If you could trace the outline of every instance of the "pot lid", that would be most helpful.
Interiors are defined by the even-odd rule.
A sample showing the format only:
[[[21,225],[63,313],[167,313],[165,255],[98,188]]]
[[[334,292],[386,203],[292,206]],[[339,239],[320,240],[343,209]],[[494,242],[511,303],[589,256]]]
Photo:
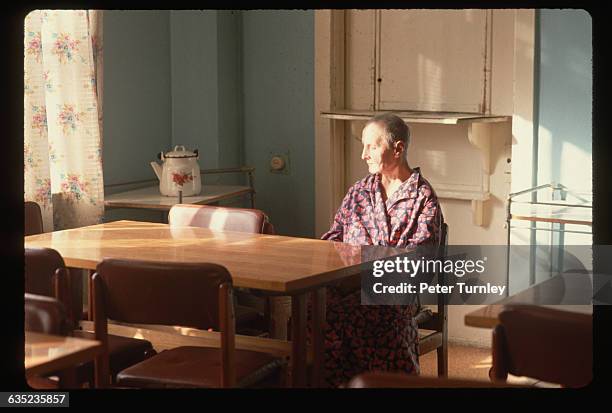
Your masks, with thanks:
[[[198,156],[198,151],[196,148],[193,152],[188,150],[182,145],[178,145],[176,146],[175,146],[173,151],[168,152],[164,154],[164,158],[193,158]]]

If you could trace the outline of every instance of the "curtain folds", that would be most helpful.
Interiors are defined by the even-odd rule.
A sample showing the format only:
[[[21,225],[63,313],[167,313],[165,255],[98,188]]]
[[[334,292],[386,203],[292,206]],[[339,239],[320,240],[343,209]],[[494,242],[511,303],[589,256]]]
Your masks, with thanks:
[[[104,213],[103,198],[102,149],[102,70],[101,11],[69,10],[36,10],[27,15],[25,22],[24,45],[24,174],[25,200],[35,201],[41,206],[45,231],[64,229],[99,223]]]

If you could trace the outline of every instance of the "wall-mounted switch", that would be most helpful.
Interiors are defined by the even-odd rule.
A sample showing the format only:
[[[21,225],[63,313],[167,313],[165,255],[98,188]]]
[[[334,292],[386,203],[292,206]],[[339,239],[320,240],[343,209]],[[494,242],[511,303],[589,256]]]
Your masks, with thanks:
[[[276,155],[271,158],[270,164],[270,168],[275,171],[280,171],[284,169],[286,165],[286,164],[284,160],[281,156]]]
[[[282,174],[290,174],[289,153],[286,153],[270,153],[270,160],[269,165],[271,173]]]

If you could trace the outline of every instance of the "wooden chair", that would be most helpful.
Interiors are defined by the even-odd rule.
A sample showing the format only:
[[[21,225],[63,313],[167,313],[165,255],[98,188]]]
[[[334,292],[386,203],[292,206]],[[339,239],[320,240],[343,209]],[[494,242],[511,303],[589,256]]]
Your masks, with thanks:
[[[218,230],[267,234],[274,234],[274,229],[265,213],[257,209],[237,208],[223,207],[206,205],[176,204],[169,210],[168,221],[171,226],[193,226]]]
[[[420,301],[417,294],[419,309],[415,317],[419,330],[419,357],[430,352],[436,350],[437,354],[437,368],[439,377],[447,377],[448,373],[448,344],[447,307],[445,293],[438,293],[437,312],[433,312],[429,309],[421,306]],[[438,257],[445,257],[448,243],[448,225],[442,222]],[[437,281],[441,286],[444,282],[444,274],[438,272],[437,277]],[[428,330],[431,331],[427,333],[420,330]]]
[[[152,357],[120,372],[117,377],[118,386],[145,388],[176,387],[180,388],[221,387],[246,387],[279,383],[283,372],[284,361],[264,353],[235,349],[235,323],[231,276],[225,268],[215,264],[167,263],[108,259],[99,264],[93,278],[94,320],[96,339],[103,343],[107,343],[107,320],[137,324],[177,325],[205,330],[210,329],[220,331],[221,341],[220,348],[194,347],[185,346],[163,351]],[[104,386],[108,364],[107,356],[103,355],[96,362],[100,386]]]
[[[464,379],[451,379],[445,378],[427,377],[398,373],[368,372],[370,373],[364,373],[353,378],[347,385],[348,388],[481,388],[504,387],[524,387],[514,385],[502,384]]]
[[[565,387],[580,387],[588,385],[592,381],[593,367],[593,346],[592,315],[576,313],[530,305],[507,305],[498,316],[500,322],[493,331],[492,348],[492,365],[489,374],[494,382],[506,382],[508,374],[528,377],[551,383],[559,384]]]
[[[275,234],[274,228],[264,211],[253,209],[221,207],[217,206],[184,204],[176,204],[169,211],[168,221],[171,226],[193,226],[218,230],[267,234]],[[265,335],[271,331],[270,305],[269,297],[263,297],[259,294],[256,295],[247,290],[236,289],[235,294],[237,298],[236,305],[236,326],[238,334],[249,335]]]
[[[58,252],[52,249],[44,248],[25,248],[25,292],[27,293],[56,298],[65,306],[68,318],[75,328],[82,310],[78,304],[75,306],[72,299],[71,284],[71,274],[65,266],[63,259]]]
[[[43,226],[42,215],[40,207],[36,202],[26,201],[24,204],[24,235],[26,236],[38,234],[43,233]]]
[[[46,296],[26,293],[24,296],[25,317],[24,319],[26,331],[30,331],[63,336],[67,336],[71,334],[72,326],[64,306],[60,301],[54,298]]]
[[[77,337],[91,339],[95,337],[93,333],[79,329],[79,322],[82,311],[79,305],[73,305],[71,286],[71,274],[65,266],[63,259],[57,251],[47,248],[25,248],[25,288],[26,292],[55,298],[61,302],[66,309],[68,319],[72,330],[70,335]],[[149,341],[140,339],[116,336],[110,336],[109,345],[111,357],[111,372],[113,379],[119,371],[156,353]],[[94,383],[94,368],[93,363],[86,363],[77,368],[77,380],[82,382]]]
[[[62,336],[68,336],[72,329],[65,307],[59,300],[42,295],[30,294],[26,293],[24,297],[24,322],[25,330],[29,331]],[[78,387],[73,369],[52,373],[46,377],[38,376],[34,376],[27,379],[28,385],[34,389],[45,390],[65,388],[74,388]],[[59,380],[51,379],[55,375]]]

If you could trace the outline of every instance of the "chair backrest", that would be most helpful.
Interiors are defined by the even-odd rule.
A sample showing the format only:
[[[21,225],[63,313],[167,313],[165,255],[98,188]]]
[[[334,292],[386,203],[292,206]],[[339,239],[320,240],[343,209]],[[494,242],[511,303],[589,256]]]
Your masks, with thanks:
[[[447,377],[448,373],[448,326],[447,303],[446,295],[440,291],[437,296],[437,311],[434,313],[428,308],[421,306],[420,296],[417,293],[417,305],[418,309],[415,318],[419,329],[434,331],[420,339],[419,355],[435,350],[437,351],[438,376],[442,378]],[[440,228],[440,235],[436,253],[436,258],[441,259],[446,256],[448,243],[448,225],[442,221]],[[435,275],[439,285],[444,285],[446,276],[442,271],[437,271]]]
[[[448,226],[444,221],[441,225],[440,241],[438,251],[438,258],[442,258],[447,255],[448,245]],[[446,323],[446,294],[440,293],[438,296],[438,305],[437,303],[438,312],[444,316]],[[443,285],[446,280],[446,275],[442,272],[438,272],[437,277],[437,281],[439,285]]]
[[[234,208],[205,205],[177,204],[172,207],[169,212],[168,221],[171,226],[193,226],[219,230],[254,233],[262,233],[273,234],[274,230],[264,212],[256,209]]]
[[[262,229],[262,234],[275,235],[276,235],[276,231],[274,227],[271,223],[267,221],[267,217],[266,216],[266,221],[264,224],[263,231]]]
[[[96,339],[107,345],[107,320],[139,324],[179,325],[192,328],[221,330],[221,381],[225,387],[235,385],[234,351],[235,347],[235,320],[232,293],[232,279],[227,269],[217,264],[205,263],[173,263],[109,259],[105,259],[98,266],[92,278],[93,298],[93,316]],[[104,354],[105,361],[100,361],[100,370],[99,377],[108,377],[105,373],[108,369],[108,355]]]
[[[436,254],[436,258],[443,258],[447,254],[448,240],[448,225],[444,222],[442,222],[440,228],[440,233],[437,246]],[[419,293],[416,297],[418,310],[417,313],[417,317],[422,317],[423,319],[431,317],[431,314],[425,316],[424,314],[431,311],[422,307]],[[445,294],[441,293],[438,296],[438,301],[437,305],[438,313],[445,314],[445,309],[446,299]],[[435,275],[438,284],[443,285],[445,281],[444,274],[437,272]]]
[[[24,219],[24,234],[25,236],[38,234],[43,233],[43,226],[42,215],[40,207],[36,202],[26,201],[24,204]]]
[[[68,316],[72,324],[77,324],[82,309],[74,307],[71,294],[70,277],[69,271],[65,266],[64,260],[58,252],[49,248],[25,248],[25,292],[32,294],[41,295],[49,297],[53,297],[61,301],[68,312]]]
[[[35,332],[65,336],[69,334],[72,328],[68,318],[63,304],[58,300],[54,298],[45,296],[26,293],[24,297],[25,305],[25,330]]]
[[[448,245],[448,227],[447,223],[443,222],[442,221],[440,232],[439,248],[440,248],[439,254],[442,256],[446,254]]]
[[[491,373],[492,380],[505,381],[508,374],[533,378],[570,387],[580,387],[588,384],[592,379],[592,339],[592,315],[576,313],[531,305],[513,305],[504,307],[498,317],[500,322],[494,330],[492,346],[493,358]]]
[[[99,284],[103,286],[103,292],[105,313],[108,318],[129,323],[173,325],[178,325],[200,329],[219,329],[219,287],[223,284],[232,282],[229,272],[223,266],[207,263],[171,263],[129,260],[105,259],[97,267],[96,272]]]

